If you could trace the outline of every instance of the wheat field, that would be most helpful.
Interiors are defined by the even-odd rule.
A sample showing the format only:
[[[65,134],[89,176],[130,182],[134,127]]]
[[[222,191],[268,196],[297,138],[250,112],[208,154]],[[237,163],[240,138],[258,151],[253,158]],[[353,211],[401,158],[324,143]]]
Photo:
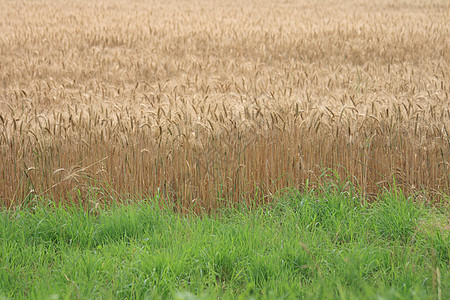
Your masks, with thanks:
[[[131,195],[158,195],[181,209],[210,211],[220,206],[222,199],[229,203],[248,201],[264,202],[283,188],[306,189],[339,180],[356,186],[361,195],[368,198],[395,184],[410,195],[425,191],[429,201],[437,201],[450,192],[450,2],[445,0],[407,1],[388,0],[318,1],[236,1],[214,0],[166,1],[110,0],[88,1],[37,0],[35,1],[0,1],[0,202],[9,207],[49,198],[59,201],[87,202],[94,198],[98,206]]]

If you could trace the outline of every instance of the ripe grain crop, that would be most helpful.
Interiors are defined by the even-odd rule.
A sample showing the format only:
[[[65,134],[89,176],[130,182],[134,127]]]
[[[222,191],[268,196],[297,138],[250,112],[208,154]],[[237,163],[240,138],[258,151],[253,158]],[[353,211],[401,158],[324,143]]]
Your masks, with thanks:
[[[211,210],[220,205],[217,199],[225,199],[231,203],[258,197],[257,201],[267,201],[271,194],[286,187],[299,188],[327,184],[332,169],[335,178],[353,183],[364,196],[370,196],[395,183],[409,194],[425,190],[432,197],[450,193],[450,22],[450,2],[443,0],[409,1],[258,1],[122,1],[118,0],[78,1],[0,1],[0,201],[3,206],[19,205],[48,196],[65,201],[86,201],[91,194],[103,204],[118,196],[156,194],[172,201],[178,208]]]

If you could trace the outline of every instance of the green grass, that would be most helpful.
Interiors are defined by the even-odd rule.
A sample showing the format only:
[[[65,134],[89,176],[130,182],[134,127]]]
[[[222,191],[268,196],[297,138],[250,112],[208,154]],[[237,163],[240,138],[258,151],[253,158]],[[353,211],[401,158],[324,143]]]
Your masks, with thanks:
[[[376,203],[362,205],[360,200],[350,192],[337,189],[325,189],[317,193],[301,194],[293,190],[276,198],[272,204],[254,209],[242,208],[227,209],[208,216],[183,215],[158,206],[156,200],[143,200],[133,204],[115,206],[93,212],[78,207],[62,208],[52,203],[14,211],[2,211],[0,217],[0,298],[60,299],[71,298],[91,299],[126,298],[171,298],[180,299],[241,298],[278,299],[282,298],[343,299],[450,299],[449,249],[448,210],[430,208],[406,198],[399,192],[384,194]]]

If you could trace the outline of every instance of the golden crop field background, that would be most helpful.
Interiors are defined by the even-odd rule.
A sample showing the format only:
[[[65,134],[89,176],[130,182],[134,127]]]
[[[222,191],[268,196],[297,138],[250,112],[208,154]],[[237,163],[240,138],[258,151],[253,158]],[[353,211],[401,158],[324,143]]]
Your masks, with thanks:
[[[178,208],[211,210],[221,205],[219,201],[268,201],[271,195],[286,187],[301,189],[326,184],[337,177],[355,184],[363,196],[373,196],[394,183],[409,194],[426,190],[431,202],[450,192],[450,2],[445,0],[407,1],[324,1],[119,1],[59,1],[0,1],[0,201],[7,206],[30,203],[49,196],[58,201],[88,201],[95,198],[99,205],[120,197],[157,194],[173,202]]]

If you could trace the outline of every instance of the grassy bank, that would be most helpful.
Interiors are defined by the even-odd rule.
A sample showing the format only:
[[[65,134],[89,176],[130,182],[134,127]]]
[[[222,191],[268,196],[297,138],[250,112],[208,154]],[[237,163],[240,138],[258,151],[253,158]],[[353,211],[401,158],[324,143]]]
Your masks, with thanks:
[[[14,211],[3,211],[0,216],[0,296],[7,298],[137,298],[154,297],[187,299],[202,298],[311,298],[372,299],[380,297],[384,299],[446,299],[450,297],[449,251],[450,247],[449,218],[447,209],[431,209],[396,192],[386,194],[373,204],[363,204],[349,192],[337,189],[324,190],[319,193],[300,194],[294,190],[279,196],[272,204],[254,209],[244,207],[219,211],[212,215],[179,214],[168,208],[157,204],[157,200],[143,200],[131,205],[119,205],[105,209],[60,208],[51,203]]]

